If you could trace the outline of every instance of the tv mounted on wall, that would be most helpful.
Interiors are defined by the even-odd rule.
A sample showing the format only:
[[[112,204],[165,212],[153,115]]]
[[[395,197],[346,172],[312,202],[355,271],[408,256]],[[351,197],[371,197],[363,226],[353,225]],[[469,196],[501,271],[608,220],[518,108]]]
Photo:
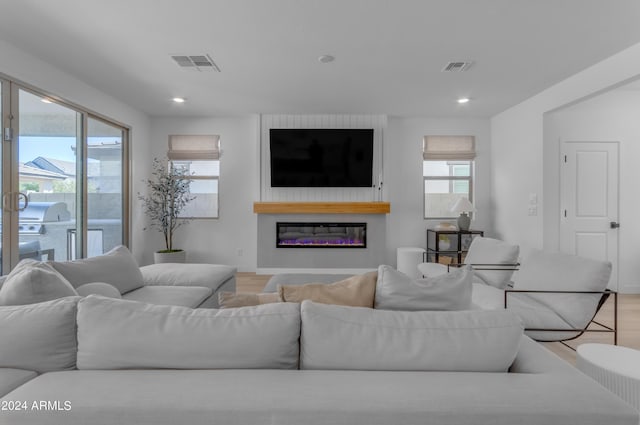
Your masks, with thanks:
[[[371,187],[373,170],[373,129],[270,129],[270,151],[271,187]]]

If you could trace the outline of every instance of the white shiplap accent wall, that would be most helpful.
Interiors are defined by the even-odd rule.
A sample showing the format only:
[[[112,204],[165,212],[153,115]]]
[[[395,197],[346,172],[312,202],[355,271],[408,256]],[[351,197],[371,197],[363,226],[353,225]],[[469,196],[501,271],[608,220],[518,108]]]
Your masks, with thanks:
[[[382,174],[382,152],[384,133],[387,123],[387,115],[340,115],[336,114],[326,115],[289,115],[261,115],[260,144],[260,167],[260,201],[304,202],[323,201],[339,202],[360,201],[380,201],[377,188],[272,188],[270,183],[269,130],[273,128],[374,128],[374,148],[373,181],[376,186]]]

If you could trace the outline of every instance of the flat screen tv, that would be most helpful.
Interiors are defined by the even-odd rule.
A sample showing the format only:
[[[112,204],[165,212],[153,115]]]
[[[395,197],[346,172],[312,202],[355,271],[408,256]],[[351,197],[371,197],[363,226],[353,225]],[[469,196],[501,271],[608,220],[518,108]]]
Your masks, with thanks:
[[[271,187],[372,187],[373,150],[373,129],[270,129],[270,153]]]

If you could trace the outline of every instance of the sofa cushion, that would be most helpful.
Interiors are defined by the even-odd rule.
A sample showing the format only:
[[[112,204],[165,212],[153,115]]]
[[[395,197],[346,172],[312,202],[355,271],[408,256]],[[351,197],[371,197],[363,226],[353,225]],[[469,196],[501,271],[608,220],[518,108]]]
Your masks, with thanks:
[[[572,338],[578,336],[579,332],[535,331],[526,329],[572,329],[571,325],[567,323],[564,319],[548,306],[526,293],[509,292],[507,298],[507,303],[508,309],[516,314],[522,321],[525,328],[525,334],[530,337],[538,341],[555,341]],[[505,307],[505,291],[483,283],[473,283],[472,304],[472,308],[476,309],[495,310],[503,310]]]
[[[133,291],[126,293],[121,297],[124,299],[159,305],[168,305],[194,308],[198,307],[213,294],[211,288],[193,286],[189,287],[159,286],[144,286]]]
[[[522,335],[523,327],[516,315],[508,311],[468,311],[446,312],[429,311],[423,312],[390,311],[327,305],[304,301],[301,308],[302,322],[300,364],[300,369],[331,369],[376,370],[506,372],[516,356]]]
[[[611,272],[611,263],[560,253],[555,253],[538,250],[532,250],[529,256],[525,258],[514,280],[514,290],[583,291],[603,291],[607,286]],[[601,295],[595,294],[531,294],[530,296],[550,308],[562,317],[567,323],[579,328],[585,327],[593,317]]]
[[[0,398],[26,382],[34,378],[38,375],[36,372],[22,369],[6,368],[0,367]],[[0,416],[2,416],[1,412]]]
[[[300,323],[300,310],[298,304],[282,303],[222,310],[210,309],[193,309],[182,307],[154,305],[131,301],[100,297],[93,295],[80,300],[78,308],[78,369],[119,369],[142,368],[206,369],[221,368],[296,368],[298,363]]]
[[[76,291],[70,283],[58,272],[48,264],[38,261],[30,259],[26,259],[19,262],[16,266],[9,274],[5,283],[0,290],[0,305],[21,305],[37,303],[70,296],[78,295]]]
[[[375,297],[375,308],[391,310],[460,310],[469,309],[471,304],[473,270],[469,267],[453,268],[450,273],[431,278],[414,279],[401,272],[387,265],[381,265],[378,269],[378,276]]]
[[[122,296],[117,288],[114,287],[114,286],[104,282],[93,282],[81,285],[76,288],[77,293],[81,296],[96,295],[100,295],[113,298],[122,298]]]
[[[210,264],[186,264],[164,263],[145,266],[140,268],[145,285],[182,286],[198,286],[211,288],[214,292],[220,288],[226,281],[235,277],[237,269],[231,266]]]
[[[536,343],[530,343],[551,358],[550,362],[566,367],[561,373],[531,373],[507,374],[410,372],[314,370],[167,370],[68,371],[43,374],[10,393],[13,400],[71,400],[71,410],[54,412],[43,410],[2,412],[1,416],[10,425],[56,424],[73,425],[110,425],[117,424],[154,425],[177,424],[200,425],[247,425],[260,424],[283,425],[402,425],[413,424],[462,425],[548,425],[569,424],[592,425],[638,425],[638,413],[621,399]]]
[[[49,263],[58,271],[75,287],[88,283],[95,282],[105,282],[114,286],[123,294],[135,289],[140,288],[144,284],[142,275],[134,258],[128,249],[124,246],[119,246],[114,248],[105,254],[89,258],[63,262],[53,261]]]
[[[519,250],[519,246],[506,243],[500,240],[484,237],[476,237],[473,240],[465,258],[465,264],[498,264],[513,265],[518,262]],[[482,266],[474,269],[475,276],[481,279],[486,284],[502,289],[506,287],[510,282],[513,274],[513,270],[482,270]]]
[[[40,303],[20,306],[0,306],[0,367],[32,370],[38,372],[43,372],[68,369],[74,369],[76,362],[76,310],[79,297],[68,297]]]
[[[253,306],[272,303],[281,302],[279,294],[275,293],[238,293],[226,291],[218,292],[218,297],[220,308],[233,308],[249,306]]]
[[[534,331],[526,329],[572,329],[572,325],[568,323],[555,311],[545,304],[541,302],[534,297],[525,293],[509,293],[507,297],[507,309],[518,315],[522,321],[525,328],[525,334],[538,341],[557,341],[560,339],[569,339],[578,336],[579,332]]]
[[[353,276],[343,280],[329,284],[323,283],[311,283],[303,285],[282,285],[278,286],[278,294],[283,301],[290,302],[301,302],[304,300],[309,300],[321,303],[328,304],[373,308],[377,276],[377,272],[372,272],[364,274]]]

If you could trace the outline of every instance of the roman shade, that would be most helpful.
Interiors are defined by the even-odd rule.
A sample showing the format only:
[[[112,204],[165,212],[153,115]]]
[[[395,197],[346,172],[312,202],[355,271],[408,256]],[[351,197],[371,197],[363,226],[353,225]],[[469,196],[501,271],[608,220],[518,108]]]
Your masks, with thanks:
[[[169,160],[218,160],[221,154],[220,145],[220,137],[217,135],[169,135],[169,150],[167,155]]]
[[[475,157],[475,136],[424,136],[423,141],[423,160],[473,160]]]

